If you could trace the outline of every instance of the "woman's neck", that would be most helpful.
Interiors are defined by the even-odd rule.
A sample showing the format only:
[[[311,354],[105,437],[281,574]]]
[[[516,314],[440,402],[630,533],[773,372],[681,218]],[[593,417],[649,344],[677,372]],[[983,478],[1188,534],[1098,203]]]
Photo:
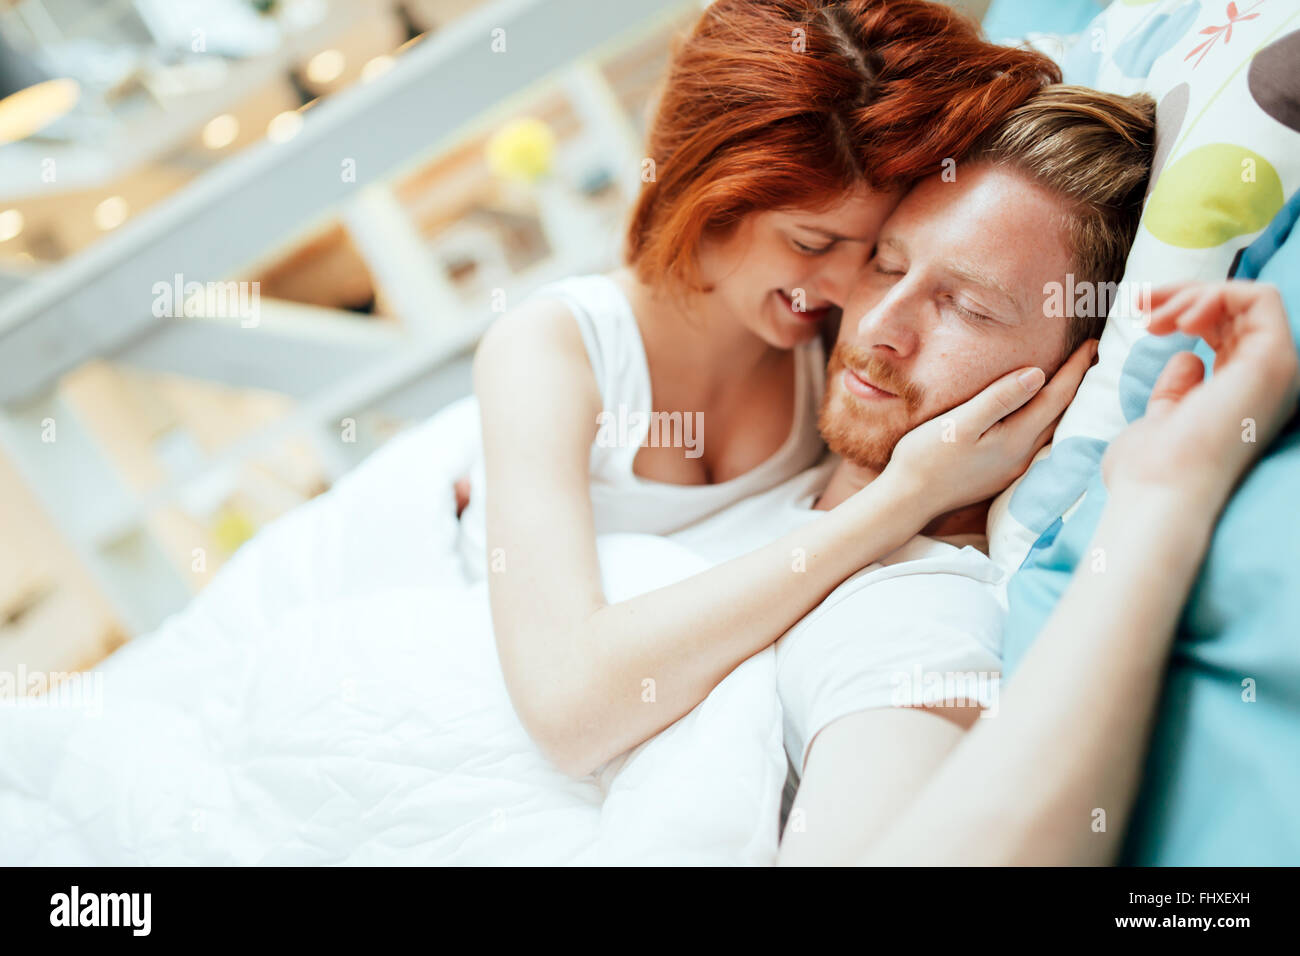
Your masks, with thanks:
[[[751,376],[755,370],[782,356],[782,351],[769,345],[724,310],[711,293],[695,291],[676,292],[661,286],[652,286],[640,281],[632,269],[624,267],[613,275],[627,295],[650,357],[669,356],[676,367],[705,390],[712,391]]]

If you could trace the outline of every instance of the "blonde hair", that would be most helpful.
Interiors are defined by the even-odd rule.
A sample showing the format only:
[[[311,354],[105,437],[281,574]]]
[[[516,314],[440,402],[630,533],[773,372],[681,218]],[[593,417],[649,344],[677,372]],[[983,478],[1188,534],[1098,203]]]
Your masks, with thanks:
[[[1070,203],[1065,228],[1071,250],[1076,283],[1119,283],[1138,226],[1153,158],[1156,102],[1148,95],[1125,96],[1105,93],[1081,86],[1056,84],[1045,87],[1011,112],[975,146],[967,162],[979,160],[1019,171],[1039,184],[1065,197]],[[1088,338],[1099,336],[1105,321],[1105,300],[1098,295],[1101,315],[1087,316],[1070,315],[1065,356]]]

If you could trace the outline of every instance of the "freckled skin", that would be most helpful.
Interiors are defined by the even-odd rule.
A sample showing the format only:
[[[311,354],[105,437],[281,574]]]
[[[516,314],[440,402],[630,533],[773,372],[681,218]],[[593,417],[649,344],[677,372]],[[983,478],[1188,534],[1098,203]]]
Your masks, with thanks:
[[[910,429],[966,401],[1002,375],[1022,366],[1040,366],[1049,378],[1060,365],[1067,329],[1067,318],[1044,315],[1044,285],[1064,281],[1071,264],[1064,224],[1067,207],[1059,197],[1015,172],[980,164],[959,169],[956,182],[944,182],[936,175],[920,182],[902,201],[880,229],[878,249],[849,292],[835,355],[830,363],[822,423],[828,441],[839,454],[870,468],[883,468],[895,443]],[[922,391],[920,403],[913,408],[900,398],[866,402],[850,393],[842,380],[846,353],[855,369],[869,362],[890,383],[908,383]],[[959,273],[964,267],[1012,295],[1012,302]]]

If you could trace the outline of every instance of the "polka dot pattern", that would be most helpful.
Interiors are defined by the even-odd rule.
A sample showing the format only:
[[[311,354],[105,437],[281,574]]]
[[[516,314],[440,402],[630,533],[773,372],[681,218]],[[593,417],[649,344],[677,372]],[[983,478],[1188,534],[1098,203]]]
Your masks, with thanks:
[[[1291,130],[1300,131],[1300,30],[1286,35],[1264,48],[1252,59],[1248,74],[1248,86],[1252,97],[1263,112]]]
[[[1124,281],[1131,287],[1154,286],[1186,277],[1220,278],[1231,274],[1244,253],[1285,207],[1300,182],[1300,5],[1279,3],[1238,4],[1229,39],[1224,28],[1233,17],[1221,0],[1119,0],[1098,15],[1061,54],[1067,79],[1118,93],[1147,92],[1158,101],[1156,153],[1143,221],[1130,256]],[[1173,353],[1192,345],[1189,339],[1153,338],[1133,320],[1111,319],[1102,338],[1099,363],[1090,372],[1056,431],[1055,442],[1016,484],[994,502],[989,523],[991,556],[1009,571],[1049,563],[1070,533],[1072,517],[1089,512],[1077,505],[1093,485],[1102,450],[1120,429],[1143,413],[1156,376]],[[1060,521],[1062,525],[1047,544],[1044,535]]]
[[[1179,248],[1202,249],[1218,246],[1237,236],[1262,230],[1282,207],[1284,200],[1280,177],[1270,162],[1261,155],[1243,146],[1227,143],[1215,143],[1202,146],[1183,156],[1164,169],[1149,197],[1143,223],[1156,238]]]

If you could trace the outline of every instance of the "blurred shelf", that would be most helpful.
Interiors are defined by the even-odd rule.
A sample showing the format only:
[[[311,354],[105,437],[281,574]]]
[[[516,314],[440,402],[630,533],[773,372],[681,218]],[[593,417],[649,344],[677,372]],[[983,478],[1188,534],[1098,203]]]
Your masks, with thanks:
[[[70,644],[91,649],[150,629],[187,601],[249,532],[323,489],[405,424],[422,419],[469,390],[472,350],[494,318],[546,282],[616,265],[625,212],[639,185],[639,117],[652,93],[651,74],[677,24],[699,8],[694,0],[664,5],[644,0],[595,6],[576,0],[505,0],[467,12],[410,50],[382,77],[347,89],[309,111],[301,132],[288,142],[255,144],[159,200],[158,205],[0,299],[0,437],[71,553],[105,596],[111,625],[90,627]],[[484,162],[485,139],[503,122],[521,116],[542,117],[558,137],[553,177],[529,190],[495,180]],[[152,305],[155,285],[177,275],[188,281],[257,284],[257,321],[218,308],[184,316]],[[511,59],[489,60],[484,39],[501,24],[511,30]],[[12,596],[22,619],[35,621],[40,580]],[[57,421],[58,442],[42,442],[41,428]],[[340,156],[353,164],[354,178],[340,177]]]

